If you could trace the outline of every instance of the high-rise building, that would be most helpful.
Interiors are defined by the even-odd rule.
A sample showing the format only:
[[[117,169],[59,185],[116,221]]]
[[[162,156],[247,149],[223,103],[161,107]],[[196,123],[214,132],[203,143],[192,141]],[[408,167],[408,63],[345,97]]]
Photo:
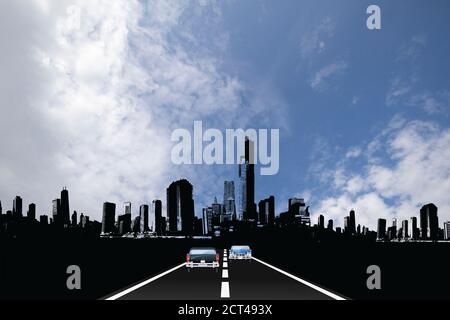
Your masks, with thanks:
[[[212,234],[213,230],[213,211],[211,207],[207,208],[203,208],[203,216],[202,220],[203,228],[203,234],[206,235]]]
[[[274,196],[272,196],[259,202],[259,224],[264,225],[274,225],[275,221],[275,200]]]
[[[0,217],[2,214],[2,204],[0,200]]]
[[[193,192],[193,185],[186,180],[181,180],[172,183],[167,190],[167,214],[169,221],[169,232],[175,232],[182,233],[185,235],[191,235],[193,232],[194,207]]]
[[[255,201],[255,175],[254,171],[255,163],[255,158],[254,151],[255,153],[254,141],[250,140],[249,137],[246,137],[245,142],[245,158],[241,160],[241,164],[239,166],[239,176],[241,183],[241,196],[242,216],[243,220],[252,221],[256,221],[257,217],[257,213]]]
[[[402,238],[405,239],[409,238],[408,221],[409,220],[405,220],[403,221],[402,222]]]
[[[60,199],[56,199],[52,201],[52,211],[53,223],[58,226],[62,224],[61,215],[61,201]]]
[[[213,213],[213,222],[214,226],[219,226],[222,221],[223,213],[223,209],[222,205],[218,203],[217,198],[218,197],[215,197],[214,202],[211,207],[212,207]]]
[[[450,240],[450,221],[444,223],[444,230],[443,228],[444,235],[444,239],[446,240]]]
[[[331,218],[328,222],[327,229],[329,230],[333,230],[334,228],[334,222]]]
[[[130,214],[131,216],[132,212],[132,206],[131,202],[125,202],[124,205],[124,214]]]
[[[140,216],[139,216],[135,217],[135,218],[132,223],[132,232],[135,233],[139,233],[140,231],[141,222],[139,221],[141,220]]]
[[[344,216],[344,233],[348,233],[349,235],[350,231],[350,217],[346,216],[345,218]]]
[[[147,205],[141,205],[140,210],[140,233],[144,233],[149,231],[149,206]]]
[[[101,232],[103,235],[114,233],[115,219],[116,204],[107,202],[106,201],[103,205],[103,214]]]
[[[36,205],[34,203],[30,203],[29,206],[27,214],[27,219],[30,221],[35,221],[36,219]]]
[[[120,235],[123,235],[131,232],[132,217],[131,214],[123,214],[118,217],[118,229]]]
[[[417,219],[416,217],[412,217],[410,220],[411,228],[411,237],[409,237],[413,240],[418,240],[420,236],[420,233],[418,228]]]
[[[356,232],[356,226],[355,211],[353,210],[351,210],[349,216],[349,233],[351,234],[355,234]]]
[[[154,217],[155,227],[155,231],[157,235],[162,235],[163,233],[163,229],[162,210],[162,201],[158,200],[154,200],[152,203]],[[165,231],[165,226],[164,229]]]
[[[385,240],[386,238],[386,225],[387,221],[384,219],[378,219],[377,234],[377,239],[380,240]]]
[[[318,226],[320,229],[324,229],[325,227],[325,217],[323,215],[319,215],[318,222]]]
[[[66,227],[70,225],[70,218],[69,199],[69,194],[67,189],[63,188],[61,192],[60,209],[60,223],[62,223],[62,225]]]
[[[74,211],[71,217],[71,225],[74,227],[76,227],[78,223],[77,211]]]
[[[22,218],[23,216],[22,208],[23,204],[22,198],[20,196],[16,196],[13,201],[13,217],[18,218]]]
[[[421,236],[422,239],[437,240],[439,231],[438,212],[438,208],[433,204],[427,204],[421,208],[420,212]]]
[[[236,213],[235,192],[235,188],[234,181],[225,181],[224,184],[224,188],[223,209],[223,215],[224,217],[220,220],[225,221],[231,221],[236,220]]]

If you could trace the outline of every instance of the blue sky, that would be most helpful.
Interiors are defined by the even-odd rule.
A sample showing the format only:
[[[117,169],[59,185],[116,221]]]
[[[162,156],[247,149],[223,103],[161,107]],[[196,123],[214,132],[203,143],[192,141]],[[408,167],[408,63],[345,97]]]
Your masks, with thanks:
[[[237,179],[237,168],[232,166],[175,166],[170,163],[171,133],[178,128],[191,129],[195,120],[203,120],[204,126],[224,130],[228,128],[280,128],[280,170],[277,176],[257,177],[256,200],[275,194],[278,211],[285,210],[289,196],[305,197],[315,217],[321,212],[340,223],[351,208],[355,209],[360,223],[375,227],[377,217],[405,219],[415,214],[422,203],[435,202],[440,209],[441,222],[450,219],[450,164],[446,164],[450,151],[450,82],[449,1],[250,1],[124,1],[67,1],[33,0],[34,9],[19,1],[3,2],[0,39],[3,51],[1,85],[0,148],[5,154],[0,160],[0,175],[5,183],[0,188],[0,198],[5,204],[18,193],[28,202],[36,202],[41,214],[50,212],[51,201],[64,185],[69,188],[74,209],[100,219],[102,201],[133,202],[136,215],[138,205],[158,198],[165,199],[165,189],[172,180],[187,178],[194,183],[197,214],[217,196],[221,200],[224,179]],[[371,31],[366,28],[366,9],[371,4],[380,5],[383,30]],[[21,132],[11,139],[5,138],[19,124]],[[37,168],[33,159],[40,159]]]

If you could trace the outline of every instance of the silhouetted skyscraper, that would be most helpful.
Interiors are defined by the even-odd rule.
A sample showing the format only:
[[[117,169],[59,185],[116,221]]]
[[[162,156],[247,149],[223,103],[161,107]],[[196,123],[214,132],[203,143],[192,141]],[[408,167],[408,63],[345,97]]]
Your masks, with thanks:
[[[356,234],[356,226],[355,211],[353,210],[351,210],[349,216],[349,232],[352,234]]]
[[[169,232],[180,232],[186,235],[191,235],[193,232],[194,207],[193,192],[193,186],[186,180],[180,180],[171,184],[167,190],[167,214],[169,221]]]
[[[402,238],[406,239],[409,238],[409,231],[408,224],[408,220],[404,220],[403,222],[402,220]]]
[[[23,209],[22,199],[20,196],[16,196],[13,201],[13,217],[18,218],[22,218],[23,216],[22,208]]]
[[[334,223],[332,219],[331,218],[328,222],[327,229],[329,230],[333,230],[334,228]]]
[[[231,221],[236,220],[236,213],[235,192],[235,188],[234,181],[225,181],[224,184],[224,189],[223,208],[223,212],[224,218],[221,220],[226,221]]]
[[[132,206],[131,202],[125,202],[124,205],[124,214],[130,214],[131,216],[132,212]]]
[[[155,223],[155,231],[157,235],[162,235],[163,231],[162,209],[162,202],[159,200],[154,200],[152,204],[153,208],[154,219]],[[165,231],[165,226],[164,229]]]
[[[131,232],[132,218],[131,214],[123,214],[118,217],[118,224],[119,234],[122,235],[126,234]]]
[[[74,227],[76,227],[78,223],[77,215],[77,211],[74,211],[71,217],[71,225]]]
[[[417,219],[416,217],[412,217],[410,220],[411,230],[411,239],[414,240],[418,240],[420,237],[420,233],[418,228]]]
[[[438,239],[439,228],[438,217],[438,208],[433,204],[427,204],[421,208],[420,212],[421,232],[421,238],[425,240],[425,239],[436,240]]]
[[[386,225],[387,221],[384,219],[378,219],[377,234],[377,239],[380,240],[385,240],[386,238]]]
[[[322,215],[320,215],[318,219],[318,226],[320,229],[324,229],[325,227],[325,217]]]
[[[62,224],[61,213],[61,200],[59,199],[54,199],[52,203],[52,212],[53,222],[54,224],[59,226]]]
[[[213,222],[214,226],[219,226],[222,221],[222,217],[223,209],[222,205],[218,203],[217,198],[218,197],[215,197],[214,202],[211,207],[212,207],[213,213]]]
[[[134,218],[132,222],[132,232],[135,233],[139,233],[140,231],[140,216],[138,216]]]
[[[147,205],[141,205],[140,210],[140,233],[144,233],[149,231],[149,206]]]
[[[103,214],[101,232],[103,234],[110,234],[114,232],[116,204],[107,202],[106,201],[103,205]]]
[[[256,220],[257,216],[255,200],[255,176],[254,172],[255,162],[255,156],[254,154],[255,150],[253,141],[246,137],[245,144],[245,157],[243,163],[240,164],[239,169],[239,176],[241,181],[242,191],[241,189],[242,195],[241,194],[242,203],[242,215],[244,220]]]
[[[272,196],[259,202],[259,224],[264,225],[274,225],[275,219],[275,198]]]
[[[61,218],[61,223],[65,226],[69,226],[70,224],[70,218],[69,199],[69,195],[68,191],[65,187],[61,192],[61,198],[60,202],[61,208],[60,214],[61,212],[60,220]]]
[[[27,219],[30,221],[35,221],[36,219],[36,206],[33,202],[32,204],[29,204],[29,206],[27,214]]]

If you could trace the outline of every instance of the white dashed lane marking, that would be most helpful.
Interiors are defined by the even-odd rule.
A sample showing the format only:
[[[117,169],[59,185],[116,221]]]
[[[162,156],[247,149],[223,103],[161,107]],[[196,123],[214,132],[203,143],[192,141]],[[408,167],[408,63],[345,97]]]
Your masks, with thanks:
[[[230,298],[230,293],[229,282],[222,282],[221,291],[221,298]]]
[[[229,271],[227,270],[223,270],[222,274],[222,278],[224,279],[228,279],[229,277]]]

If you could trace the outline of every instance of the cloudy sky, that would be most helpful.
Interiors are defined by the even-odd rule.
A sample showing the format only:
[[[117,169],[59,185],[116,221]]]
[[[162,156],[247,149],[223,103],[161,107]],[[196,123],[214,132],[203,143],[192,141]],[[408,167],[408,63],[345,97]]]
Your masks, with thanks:
[[[340,223],[351,208],[356,209],[358,222],[373,227],[379,217],[405,219],[417,214],[422,203],[434,202],[439,208],[440,221],[450,220],[450,85],[449,2],[444,0],[422,1],[299,1],[230,0],[226,1],[42,0],[6,0],[0,2],[0,197],[4,210],[11,208],[14,195],[21,195],[26,203],[36,202],[39,214],[50,214],[52,201],[66,185],[70,191],[71,208],[100,220],[102,203],[132,201],[136,215],[138,205],[159,198],[165,200],[165,190],[169,183],[180,178],[186,178],[193,182],[197,213],[215,197],[222,198],[224,178],[237,180],[237,168],[233,166],[174,166],[170,160],[171,134],[177,128],[192,129],[194,120],[202,120],[207,128],[280,128],[280,170],[278,176],[257,176],[256,199],[276,195],[278,210],[284,210],[290,196],[305,196],[315,216],[321,212]],[[369,31],[366,26],[366,7],[376,2],[382,8],[382,31]]]

